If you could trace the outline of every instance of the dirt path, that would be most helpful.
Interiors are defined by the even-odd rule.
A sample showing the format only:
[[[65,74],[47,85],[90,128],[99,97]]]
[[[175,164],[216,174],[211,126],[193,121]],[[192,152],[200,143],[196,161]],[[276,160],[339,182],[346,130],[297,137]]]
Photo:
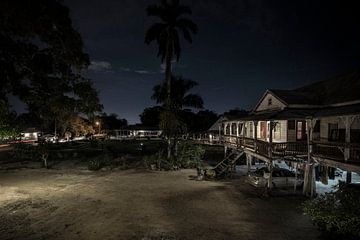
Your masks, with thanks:
[[[298,208],[300,201],[294,197],[276,197],[269,199],[262,199],[255,193],[254,189],[240,180],[231,182],[194,181],[190,176],[195,175],[195,171],[185,170],[174,172],[121,171],[111,172],[91,172],[76,170],[71,171],[59,170],[18,170],[18,171],[0,171],[0,239],[124,239],[258,239],[277,240],[316,239],[318,233]]]

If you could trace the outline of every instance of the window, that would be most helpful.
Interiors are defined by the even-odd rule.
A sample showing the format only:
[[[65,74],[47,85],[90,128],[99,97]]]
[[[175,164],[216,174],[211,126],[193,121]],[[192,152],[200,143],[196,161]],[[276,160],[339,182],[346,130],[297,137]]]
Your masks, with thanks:
[[[297,139],[300,140],[302,139],[303,125],[304,124],[300,121],[298,122],[297,123]]]
[[[269,98],[268,101],[268,106],[271,106],[272,104],[272,98]]]
[[[319,133],[320,131],[320,120],[317,120],[314,127],[313,132]]]
[[[249,137],[253,137],[253,124],[251,121],[249,124],[249,131],[250,133],[249,132]]]
[[[236,126],[237,128],[236,123],[232,123],[231,126],[231,135],[236,135]]]
[[[288,123],[288,130],[295,130],[295,120],[289,120]]]

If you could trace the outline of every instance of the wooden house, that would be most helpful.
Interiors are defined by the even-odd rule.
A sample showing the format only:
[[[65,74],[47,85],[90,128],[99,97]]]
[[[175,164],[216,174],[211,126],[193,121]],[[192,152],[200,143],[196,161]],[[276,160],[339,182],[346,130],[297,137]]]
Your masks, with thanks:
[[[352,73],[328,80],[319,82],[293,90],[267,90],[260,99],[250,114],[242,118],[228,120],[223,122],[224,130],[223,140],[225,145],[245,152],[248,156],[269,162],[275,159],[284,158],[303,160],[309,164],[318,163],[360,173],[360,70]]]

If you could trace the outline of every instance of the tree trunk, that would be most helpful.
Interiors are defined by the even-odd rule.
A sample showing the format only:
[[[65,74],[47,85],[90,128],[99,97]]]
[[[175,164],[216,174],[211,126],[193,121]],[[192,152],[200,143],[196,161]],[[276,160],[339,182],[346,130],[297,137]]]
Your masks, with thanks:
[[[166,49],[166,60],[165,65],[166,63],[165,69],[165,73],[167,89],[167,97],[165,105],[165,111],[169,111],[170,114],[171,110],[171,79],[172,75],[171,68],[172,52],[172,48],[170,40],[170,38],[168,37]],[[171,140],[172,136],[169,135],[168,138],[168,143],[167,152],[168,150],[167,156],[167,160],[170,160],[171,156]]]

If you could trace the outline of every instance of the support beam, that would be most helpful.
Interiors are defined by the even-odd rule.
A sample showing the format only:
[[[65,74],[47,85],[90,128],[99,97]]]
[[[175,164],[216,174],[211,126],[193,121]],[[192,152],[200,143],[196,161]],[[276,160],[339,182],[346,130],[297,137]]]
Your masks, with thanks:
[[[236,122],[236,136],[239,137],[239,122]]]
[[[346,183],[349,184],[352,182],[352,172],[351,171],[347,171],[346,176]]]
[[[306,120],[307,128],[307,150],[308,154],[307,161],[305,165],[304,174],[304,179],[303,194],[307,196],[313,197],[315,195],[316,191],[315,169],[315,165],[314,161],[312,157],[312,152],[313,130],[316,123],[316,119],[308,119]]]
[[[272,153],[272,148],[273,134],[274,122],[272,121],[270,121],[269,128],[269,149],[268,154],[270,161],[268,167],[269,171],[268,186],[268,187],[271,192],[272,186],[272,174],[273,170]]]
[[[350,147],[349,145],[351,141],[351,126],[354,120],[355,120],[355,116],[345,116],[340,118],[343,120],[345,127],[345,141],[346,143],[344,151],[344,158],[345,162],[348,162],[350,159]],[[347,171],[346,179],[346,183],[351,183],[352,179],[352,175],[351,171]]]
[[[249,174],[251,170],[252,160],[252,156],[250,154],[246,154],[246,158],[247,168],[247,173]]]
[[[254,147],[256,153],[257,151],[257,129],[258,121],[254,121]]]

